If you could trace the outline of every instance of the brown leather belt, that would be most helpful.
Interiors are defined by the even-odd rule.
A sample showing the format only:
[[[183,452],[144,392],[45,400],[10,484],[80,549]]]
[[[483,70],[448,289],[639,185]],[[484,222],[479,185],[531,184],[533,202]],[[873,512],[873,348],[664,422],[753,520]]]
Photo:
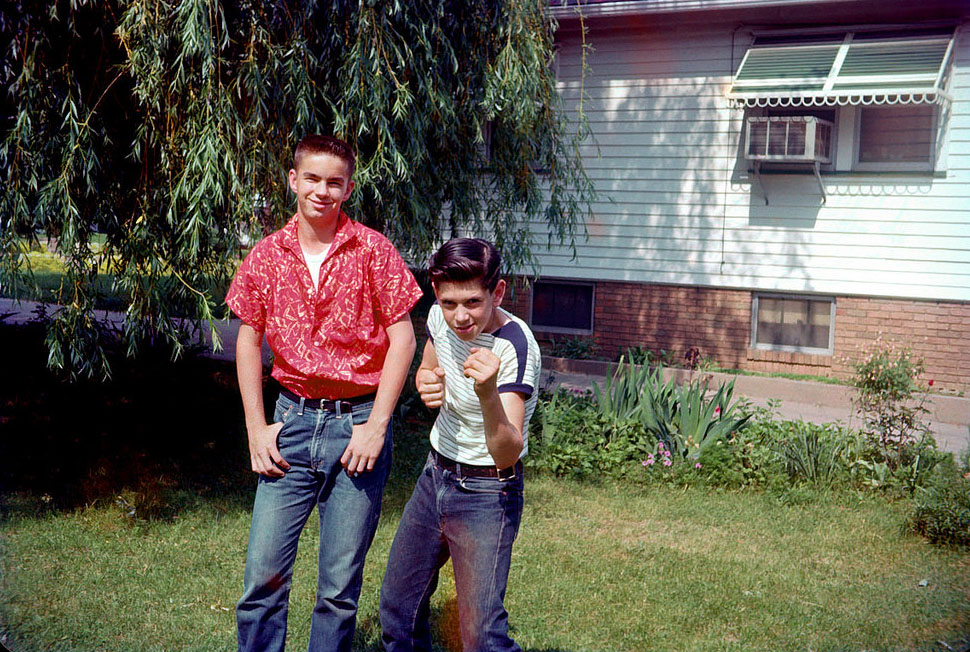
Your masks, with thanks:
[[[293,401],[299,403],[302,399],[304,408],[313,409],[318,409],[323,411],[336,412],[339,404],[340,412],[345,413],[351,412],[353,407],[365,403],[373,401],[376,396],[376,392],[352,398],[335,400],[325,399],[313,399],[300,397],[286,388],[281,388],[280,394],[285,397]]]
[[[504,469],[499,469],[494,466],[473,465],[458,462],[447,457],[439,453],[432,448],[431,454],[437,466],[443,469],[454,473],[460,477],[481,477],[496,478],[500,480],[510,480],[515,478],[521,470],[521,462],[518,462],[514,465]]]

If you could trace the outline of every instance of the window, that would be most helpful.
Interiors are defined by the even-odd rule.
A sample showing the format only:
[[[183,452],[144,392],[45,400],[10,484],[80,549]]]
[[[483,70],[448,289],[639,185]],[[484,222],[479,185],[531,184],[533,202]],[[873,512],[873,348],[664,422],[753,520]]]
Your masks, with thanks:
[[[835,302],[833,298],[827,298],[781,295],[755,294],[752,306],[752,348],[782,350],[816,353],[831,353],[833,349]]]
[[[848,171],[931,171],[936,169],[939,109],[937,105],[921,104],[917,105],[900,105],[843,107],[827,109],[785,109],[769,108],[749,110],[745,119],[746,127],[745,157],[754,160],[751,150],[760,144],[756,137],[762,135],[752,130],[750,124],[752,120],[796,119],[813,117],[833,125],[831,132],[817,131],[824,139],[828,160],[821,158],[821,172]],[[793,157],[786,161],[781,157],[770,157],[761,157],[761,163],[771,170],[809,173],[811,169],[804,166],[792,165]],[[772,128],[782,129],[785,125],[778,123],[769,123]],[[770,144],[778,145],[779,139],[771,139]],[[816,139],[816,147],[823,141]]]
[[[532,309],[531,324],[534,329],[551,332],[590,334],[593,330],[593,306],[594,288],[592,284],[551,281],[537,281],[532,288]]]
[[[935,146],[936,120],[936,106],[923,105],[880,106],[862,107],[858,110],[859,116],[857,146],[856,169],[891,170],[907,169],[920,170],[932,169]]]
[[[821,171],[933,171],[945,148],[940,108],[951,100],[946,88],[953,45],[953,27],[934,27],[903,30],[810,30],[801,33],[767,32],[756,35],[740,64],[727,98],[737,107],[746,109],[745,121],[752,138],[751,125],[767,123],[779,130],[798,118],[811,116],[831,123],[831,163],[818,156]],[[780,168],[778,158],[747,156],[776,170],[809,172],[805,166]],[[756,143],[744,142],[746,155]]]

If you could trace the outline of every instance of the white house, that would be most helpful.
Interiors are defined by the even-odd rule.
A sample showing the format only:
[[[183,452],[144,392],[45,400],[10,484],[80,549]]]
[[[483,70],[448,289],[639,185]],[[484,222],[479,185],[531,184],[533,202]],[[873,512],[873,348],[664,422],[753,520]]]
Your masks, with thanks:
[[[542,253],[542,277],[532,292],[519,294],[516,308],[542,337],[593,336],[608,357],[635,345],[682,354],[693,347],[726,367],[846,376],[859,349],[880,336],[904,343],[926,361],[926,376],[950,391],[970,390],[970,1],[886,2],[882,0],[593,0],[553,6],[559,24],[557,74],[568,111],[586,118],[593,134],[583,149],[586,168],[600,195],[575,259],[562,250]]]

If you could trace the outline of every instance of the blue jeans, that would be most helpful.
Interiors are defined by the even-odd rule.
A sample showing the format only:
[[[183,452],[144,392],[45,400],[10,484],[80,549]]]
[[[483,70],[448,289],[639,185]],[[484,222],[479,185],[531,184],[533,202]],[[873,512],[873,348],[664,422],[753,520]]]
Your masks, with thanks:
[[[454,569],[463,652],[493,652],[520,651],[519,647],[508,635],[508,615],[503,605],[509,571],[512,545],[520,524],[523,506],[523,481],[520,464],[515,478],[508,480],[462,477],[436,466],[430,456],[403,514],[391,548],[381,592],[380,611],[384,647],[387,652],[432,651],[428,603],[437,586],[440,569],[450,556]]]
[[[284,423],[278,438],[278,449],[291,468],[280,478],[259,477],[254,504],[244,580],[244,592],[236,608],[239,651],[282,651],[285,646],[288,603],[293,566],[300,534],[315,505],[319,512],[320,531],[318,585],[308,648],[312,652],[351,650],[365,557],[374,536],[380,512],[383,490],[390,469],[392,444],[389,426],[381,455],[372,471],[349,478],[339,461],[350,441],[353,424],[365,423],[374,404],[366,403],[353,407],[352,415],[299,407],[300,403],[281,396],[276,405],[275,421]]]

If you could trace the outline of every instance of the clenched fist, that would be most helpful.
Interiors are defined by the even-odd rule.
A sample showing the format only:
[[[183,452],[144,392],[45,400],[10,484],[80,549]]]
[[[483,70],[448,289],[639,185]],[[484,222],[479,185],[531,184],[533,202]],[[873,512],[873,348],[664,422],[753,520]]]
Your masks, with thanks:
[[[445,373],[441,367],[436,367],[433,369],[423,368],[419,368],[416,373],[415,380],[416,387],[423,402],[428,408],[440,408],[444,401],[445,389],[444,381]]]

